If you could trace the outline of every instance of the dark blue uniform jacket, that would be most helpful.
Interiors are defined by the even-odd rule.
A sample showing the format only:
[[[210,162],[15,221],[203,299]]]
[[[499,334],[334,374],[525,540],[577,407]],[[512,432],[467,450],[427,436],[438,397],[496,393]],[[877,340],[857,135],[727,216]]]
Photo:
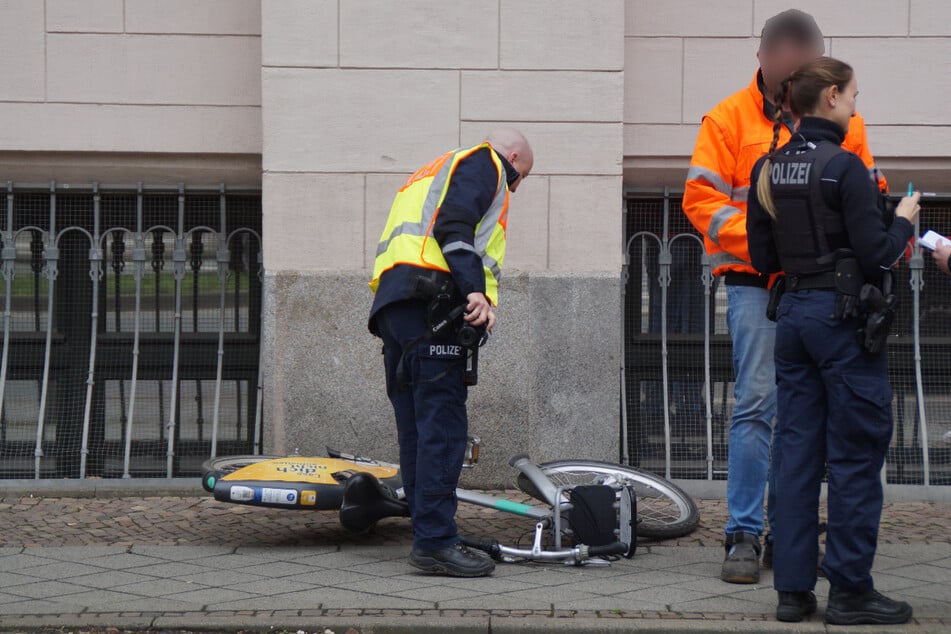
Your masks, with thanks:
[[[490,207],[498,187],[498,173],[489,153],[494,150],[484,148],[459,161],[451,179],[433,228],[433,236],[440,246],[457,241],[473,244],[476,227]],[[395,302],[412,299],[415,278],[422,270],[418,267],[403,264],[395,266],[383,274],[370,311],[369,323],[370,331],[376,334],[374,316],[384,307]],[[471,292],[485,292],[485,275],[481,258],[473,252],[460,250],[444,254],[453,280],[461,297],[465,298]],[[511,185],[520,175],[506,159],[497,153],[506,171],[507,182]]]

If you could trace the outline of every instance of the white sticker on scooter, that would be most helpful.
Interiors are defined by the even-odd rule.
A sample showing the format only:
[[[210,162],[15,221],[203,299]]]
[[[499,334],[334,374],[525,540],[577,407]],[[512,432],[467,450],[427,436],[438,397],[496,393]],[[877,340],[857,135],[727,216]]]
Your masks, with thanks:
[[[265,503],[288,505],[296,505],[298,497],[297,491],[288,489],[281,489],[263,488],[261,492],[261,501]]]
[[[248,502],[254,500],[254,489],[249,487],[241,486],[232,486],[230,490],[230,500],[238,502]]]

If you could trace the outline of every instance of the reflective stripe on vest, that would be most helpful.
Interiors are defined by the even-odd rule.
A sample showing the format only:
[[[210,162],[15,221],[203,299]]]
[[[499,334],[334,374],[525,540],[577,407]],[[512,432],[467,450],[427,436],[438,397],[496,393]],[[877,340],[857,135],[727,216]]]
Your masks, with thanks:
[[[472,251],[481,258],[485,275],[486,295],[492,303],[497,303],[497,291],[505,245],[505,231],[509,194],[504,166],[489,144],[485,143],[466,149],[458,150],[443,155],[411,176],[400,190],[394,201],[387,224],[377,248],[373,277],[369,285],[375,293],[383,273],[398,264],[406,264],[448,272],[449,268],[443,254],[458,251]],[[485,148],[489,149],[492,160],[499,174],[497,190],[489,208],[476,227],[472,245],[459,241],[447,244],[441,249],[432,234],[436,218],[456,167],[460,161],[475,152]]]
[[[709,255],[711,266],[714,269],[721,266],[736,264],[737,265],[742,265],[746,267],[750,266],[748,262],[736,257],[729,253],[724,251],[720,251]]]

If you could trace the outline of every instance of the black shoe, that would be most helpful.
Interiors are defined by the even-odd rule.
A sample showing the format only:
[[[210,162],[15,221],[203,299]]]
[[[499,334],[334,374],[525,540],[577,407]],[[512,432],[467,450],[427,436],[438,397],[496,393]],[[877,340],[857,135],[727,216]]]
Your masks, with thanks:
[[[785,622],[799,622],[804,618],[815,613],[817,606],[816,598],[813,592],[789,592],[779,591],[778,594],[779,599],[776,614],[777,620]]]
[[[851,592],[831,587],[825,619],[827,624],[844,625],[873,624],[900,624],[909,621],[912,616],[912,607],[906,602],[892,600],[873,590],[868,592]]]
[[[412,550],[410,557],[411,565],[425,572],[456,577],[478,577],[490,575],[496,566],[489,557],[474,552],[461,544],[455,545],[433,550]]]
[[[721,580],[732,583],[750,584],[759,582],[759,562],[761,550],[760,544],[757,536],[740,532],[728,535],[725,543],[726,555],[721,570]]]

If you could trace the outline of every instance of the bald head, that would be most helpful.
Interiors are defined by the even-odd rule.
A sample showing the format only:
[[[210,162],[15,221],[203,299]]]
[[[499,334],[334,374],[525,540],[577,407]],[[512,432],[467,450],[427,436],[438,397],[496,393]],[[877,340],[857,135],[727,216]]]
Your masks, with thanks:
[[[520,178],[509,186],[510,191],[514,192],[520,183],[530,172],[533,166],[533,154],[531,146],[523,134],[515,128],[505,127],[495,129],[487,135],[486,141],[520,173]]]

